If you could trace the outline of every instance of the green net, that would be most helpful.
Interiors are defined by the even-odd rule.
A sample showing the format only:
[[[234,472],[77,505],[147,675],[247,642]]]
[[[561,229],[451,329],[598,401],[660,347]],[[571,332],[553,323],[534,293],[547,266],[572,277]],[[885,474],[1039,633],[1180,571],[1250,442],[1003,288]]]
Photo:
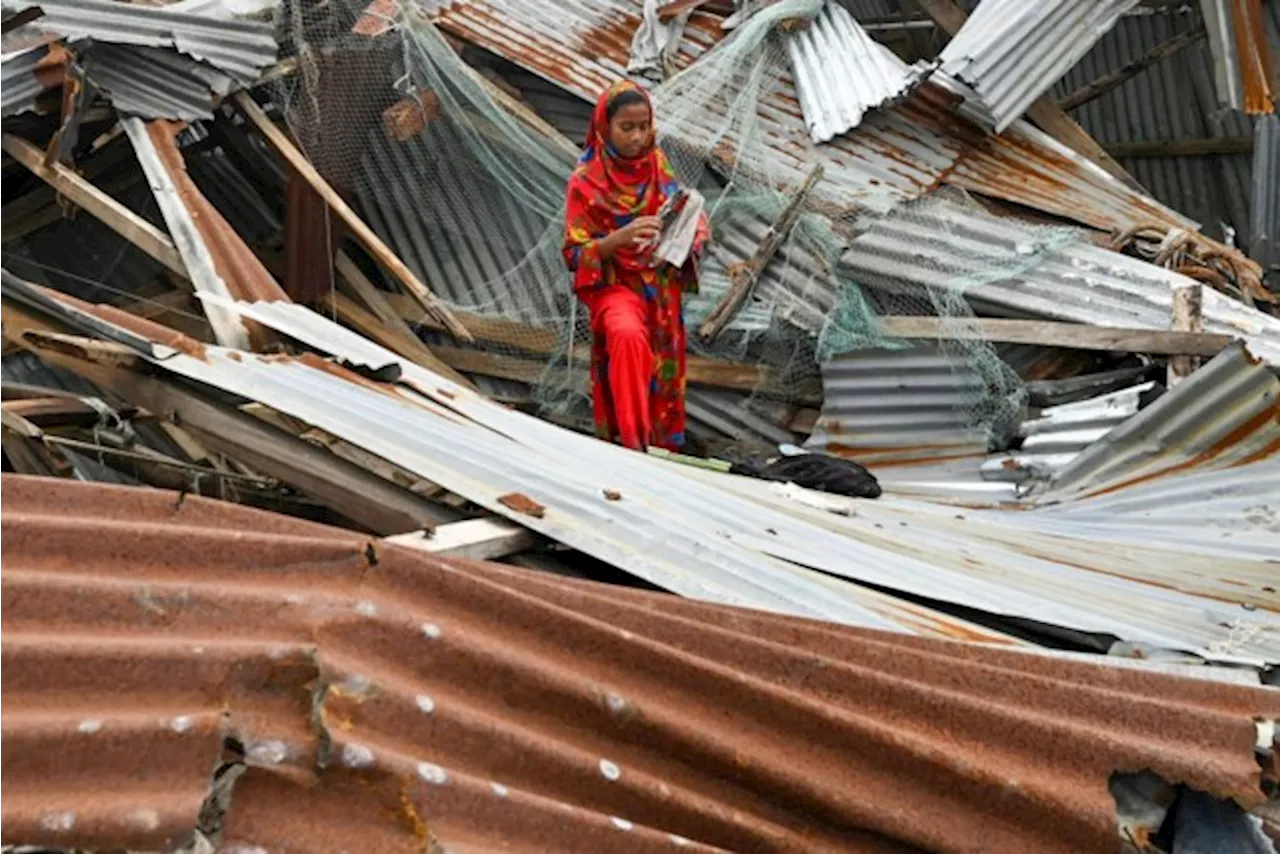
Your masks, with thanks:
[[[585,312],[576,305],[561,255],[564,191],[581,139],[567,140],[534,120],[522,120],[500,80],[467,63],[429,20],[432,5],[410,7],[358,0],[301,5],[294,0],[282,15],[282,45],[298,59],[298,73],[279,83],[275,96],[304,152],[430,288],[453,308],[476,334],[475,355],[455,358],[457,367],[481,378],[491,393],[533,403],[546,415],[583,418],[590,411],[586,369],[590,335]],[[777,123],[761,121],[781,97],[795,99],[785,42],[789,29],[817,14],[822,0],[783,0],[753,15],[692,65],[657,85],[653,93],[660,142],[684,183],[700,189],[711,215],[713,239],[703,263],[700,293],[685,302],[691,355],[750,367],[728,385],[743,413],[778,415],[778,405],[816,405],[822,361],[850,349],[903,346],[880,331],[876,314],[928,314],[959,323],[973,316],[963,288],[927,287],[913,293],[873,293],[840,263],[856,231],[847,208],[833,211],[816,191],[753,286],[751,297],[717,336],[704,338],[698,330],[803,186],[810,167],[803,158],[778,154]],[[983,367],[991,381],[967,411],[995,436],[1019,401],[1017,381],[988,346],[957,339],[947,344]],[[409,309],[428,343],[466,351]],[[691,398],[702,392],[691,375]],[[756,431],[776,441],[778,430]]]

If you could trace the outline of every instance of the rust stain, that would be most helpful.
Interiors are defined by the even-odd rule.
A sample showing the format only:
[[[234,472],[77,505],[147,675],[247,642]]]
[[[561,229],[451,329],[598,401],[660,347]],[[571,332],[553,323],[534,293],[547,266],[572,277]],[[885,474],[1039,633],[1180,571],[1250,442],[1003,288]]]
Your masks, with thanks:
[[[504,506],[518,513],[536,518],[544,518],[546,511],[545,507],[522,493],[511,493],[498,498],[498,502]]]
[[[168,327],[109,305],[89,303],[53,289],[35,285],[50,298],[111,323],[148,340],[167,346],[203,361],[207,361],[207,352],[203,343]]]
[[[604,498],[608,501],[620,501],[622,498],[622,494],[616,490],[606,489],[603,492]]]

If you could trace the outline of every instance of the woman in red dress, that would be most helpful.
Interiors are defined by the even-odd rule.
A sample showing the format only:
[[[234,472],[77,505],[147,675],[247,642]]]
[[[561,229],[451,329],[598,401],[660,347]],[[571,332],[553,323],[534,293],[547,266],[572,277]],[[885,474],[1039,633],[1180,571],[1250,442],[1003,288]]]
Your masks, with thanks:
[[[662,225],[657,215],[664,202],[680,185],[664,153],[656,146],[652,109],[646,91],[626,80],[611,86],[597,101],[588,132],[586,148],[568,184],[563,254],[574,279],[574,292],[589,310],[592,335],[591,370],[594,417],[598,436],[638,450],[651,445],[677,451],[685,442],[686,339],[682,313],[682,293],[697,293],[696,257],[705,245],[709,233],[705,215],[700,217],[690,261],[678,270],[651,257]]]

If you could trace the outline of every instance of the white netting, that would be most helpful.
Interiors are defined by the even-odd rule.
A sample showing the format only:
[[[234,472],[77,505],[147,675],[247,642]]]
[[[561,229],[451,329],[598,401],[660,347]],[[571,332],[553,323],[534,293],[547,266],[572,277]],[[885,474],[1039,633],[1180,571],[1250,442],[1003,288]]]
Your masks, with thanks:
[[[494,84],[468,65],[420,11],[396,12],[388,19],[366,12],[367,0],[345,0],[303,5],[293,0],[283,16],[282,45],[298,59],[298,72],[279,85],[277,96],[296,139],[324,175],[354,202],[373,227],[475,333],[482,358],[469,360],[474,373],[518,382],[546,414],[586,413],[587,318],[575,305],[561,255],[564,189],[575,159],[562,140],[531,129],[494,92]],[[755,285],[753,297],[714,340],[700,340],[697,329],[728,287],[733,269],[747,261],[808,176],[804,158],[781,155],[758,117],[767,97],[793,90],[785,46],[786,30],[816,15],[822,0],[784,0],[757,13],[698,61],[653,90],[660,142],[684,182],[701,190],[711,213],[713,240],[704,263],[700,294],[685,303],[691,355],[751,365],[730,384],[769,412],[768,400],[811,402],[818,383],[820,357],[859,347],[901,345],[879,332],[875,312],[936,314],[959,322],[973,315],[960,289],[931,289],[874,306],[857,278],[842,272],[840,262],[853,228],[815,196]],[[971,408],[974,420],[998,432],[1018,384],[988,346],[950,342],[986,368],[992,381]],[[424,322],[427,340],[459,348],[433,330]]]

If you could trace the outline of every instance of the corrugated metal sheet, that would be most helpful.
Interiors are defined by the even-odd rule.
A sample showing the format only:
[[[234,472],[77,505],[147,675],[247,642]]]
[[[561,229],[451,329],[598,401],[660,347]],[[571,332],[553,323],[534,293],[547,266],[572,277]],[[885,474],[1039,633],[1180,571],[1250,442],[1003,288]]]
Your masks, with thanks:
[[[1194,283],[1187,277],[1080,240],[1064,243],[1058,232],[1046,232],[1014,219],[996,217],[970,206],[939,198],[918,202],[875,222],[850,244],[840,262],[846,274],[859,284],[888,291],[917,293],[930,288],[961,293],[980,313],[1038,317],[1106,326],[1169,329],[1173,286]],[[1280,366],[1280,321],[1208,288],[1204,289],[1204,331],[1242,336],[1254,353],[1271,364]]]
[[[822,366],[824,398],[822,413],[805,447],[854,458],[864,465],[881,466],[952,458],[985,456],[989,448],[986,434],[965,418],[965,406],[984,394],[984,379],[969,360],[945,354],[935,347],[920,346],[901,350],[861,350],[845,354]]]
[[[1253,161],[1249,247],[1251,256],[1264,265],[1280,266],[1280,115],[1270,115],[1257,119],[1254,136],[1255,146]]]
[[[1276,539],[1280,531],[1280,465],[1273,459],[1227,468],[1184,469],[1175,477],[1154,479],[1109,492],[1041,505],[1034,514],[1035,525],[1046,534],[1061,533],[1083,539],[1087,537],[1144,548],[1155,541],[1190,553],[1207,553],[1274,561]],[[1018,514],[1011,514],[1010,524],[1021,524]]]
[[[228,93],[233,87],[232,79],[210,65],[195,61],[170,50],[138,46],[122,46],[109,43],[94,44],[81,54],[86,76],[105,92],[121,115],[152,119],[159,118],[181,120],[212,119],[215,99]]]
[[[785,67],[759,105],[759,126],[766,152],[738,151],[743,170],[773,177],[779,184],[798,185],[815,163],[824,165],[824,178],[812,196],[834,210],[886,212],[901,202],[921,196],[944,181],[1106,229],[1150,221],[1194,228],[1195,223],[1141,195],[1024,122],[1015,123],[1005,135],[991,135],[953,114],[957,97],[929,84],[903,104],[873,112],[852,132],[819,146],[808,135],[791,74]],[[589,4],[503,0],[439,0],[427,6],[443,29],[485,48],[591,102],[613,81],[625,76],[630,37],[639,23],[640,0],[598,0]],[[723,136],[725,105],[710,104],[671,132],[699,151],[708,148]],[[694,16],[681,45],[680,64],[690,63],[723,35],[712,21]]]
[[[1019,429],[1019,435],[1023,440],[1019,450],[1006,456],[995,457],[982,464],[982,474],[989,479],[1021,482],[1032,480],[1046,480],[1076,458],[1083,450],[1104,437],[1113,429],[1137,413],[1147,396],[1155,392],[1155,382],[1149,382],[1087,400],[1046,408],[1035,419],[1023,422]]]
[[[1204,44],[1196,44],[1130,78],[1115,89],[1073,110],[1071,116],[1105,147],[1128,143],[1207,138],[1237,138],[1251,133],[1251,118],[1241,113],[1219,111],[1213,93],[1211,59]],[[1250,157],[1246,154],[1121,158],[1122,166],[1159,200],[1203,224],[1206,233],[1222,238],[1221,222],[1234,227],[1240,239],[1247,236]],[[1200,18],[1191,8],[1171,8],[1150,14],[1125,17],[1054,86],[1052,96],[1060,98],[1136,59],[1170,39],[1199,25]],[[1274,30],[1280,22],[1280,8],[1272,3],[1270,23]]]
[[[940,53],[941,71],[959,80],[974,91],[978,98],[965,100],[964,109],[999,132],[1004,130],[1091,48],[1137,0],[1041,0],[1032,4],[1021,0],[984,0]]]
[[[39,6],[45,14],[26,27],[70,39],[91,38],[98,42],[170,49],[208,63],[231,77],[242,86],[254,81],[263,69],[275,62],[277,46],[271,25],[210,16],[177,13],[158,7],[98,0],[6,0],[3,8],[8,12]]]
[[[1275,460],[1280,451],[1280,380],[1239,345],[1231,346],[1150,406],[1082,453],[1049,484],[1054,496],[1112,491],[1126,485],[1176,474],[1186,470],[1231,467],[1262,460]]]
[[[838,517],[826,512],[780,512],[776,503],[760,506],[753,491],[770,485],[722,475],[708,484],[697,469],[665,464],[556,427],[499,406],[409,363],[300,307],[277,303],[238,307],[263,324],[357,364],[401,364],[403,381],[432,402],[379,394],[344,381],[330,388],[334,374],[294,363],[253,358],[226,361],[213,349],[209,361],[175,355],[157,363],[165,369],[258,399],[342,436],[502,515],[658,583],[699,598],[717,598],[803,613],[843,612],[843,619],[865,620],[872,611],[900,625],[910,625],[908,616],[865,598],[865,591],[828,578],[828,594],[813,601],[802,585],[823,583],[821,576],[804,573],[799,566],[923,597],[1219,658],[1238,615],[1209,600],[1112,577],[1106,571],[1129,560],[1125,553],[1094,553],[1098,574],[1078,567],[1088,544],[1067,548],[1062,561],[1037,562],[1013,543],[993,549],[949,550],[944,541],[920,542],[907,531],[880,532],[858,522],[856,537]],[[1280,635],[1265,634],[1230,644],[1226,658],[1280,661]],[[508,493],[525,495],[547,508],[543,517],[522,516],[492,497]],[[412,447],[396,438],[405,417],[417,422],[439,407],[439,426],[403,422]],[[682,562],[676,574],[658,562],[678,551]],[[622,502],[600,501],[604,489],[622,493]],[[785,580],[792,592],[780,597],[769,589]],[[853,600],[868,609],[860,615],[848,609]],[[324,408],[307,402],[313,392]],[[1258,616],[1256,622],[1270,624],[1275,618]],[[1160,557],[1176,564],[1176,552]],[[699,546],[684,554],[685,542]],[[618,537],[617,547],[601,539]],[[754,591],[741,587],[748,577]]]
[[[58,44],[52,47],[41,45],[5,55],[0,63],[0,114],[7,117],[36,109],[39,93],[61,84],[66,53]]]
[[[1248,807],[1260,803],[1254,719],[1280,717],[1280,694],[1268,691],[973,645],[909,638],[708,605],[489,564],[447,562],[322,527],[195,497],[4,476],[4,842],[107,850],[173,848],[199,828],[225,851],[425,851],[883,850],[1105,852],[1119,845],[1108,781],[1117,768],[1141,768]],[[201,822],[201,803],[213,788],[219,806]]]
[[[827,0],[818,16],[807,26],[785,37],[799,100],[813,142],[824,142],[857,126],[867,111],[905,95],[920,80],[920,72],[910,68],[886,48],[872,39],[857,23],[849,12],[833,0]]]
[[[247,246],[222,215],[204,197],[189,176],[176,137],[179,127],[166,121],[154,121],[144,125],[139,118],[125,118],[123,124],[153,191],[197,292],[237,298],[288,301],[287,297],[260,260]],[[206,313],[217,338],[223,343],[248,346],[252,340],[260,345],[264,342],[260,331],[215,307],[206,306]]]
[[[849,554],[862,556],[855,573],[860,580],[931,601],[951,602],[985,611],[1171,650],[1189,651],[1208,660],[1258,664],[1280,655],[1280,594],[1276,594],[1274,563],[1270,555],[1257,553],[1262,537],[1250,537],[1242,546],[1220,531],[1185,532],[1184,542],[1130,538],[1131,527],[1124,523],[1080,525],[1073,531],[1051,518],[1042,526],[1037,512],[962,508],[886,495],[875,501],[861,501],[752,480],[694,472],[685,477],[713,481],[719,489],[748,497],[782,517],[790,517],[842,537]]]
[[[1261,0],[1201,0],[1200,4],[1208,35],[1208,43],[1213,55],[1215,86],[1220,102],[1230,108],[1254,114],[1275,112],[1275,95],[1272,76],[1275,61],[1271,59],[1263,16]]]

